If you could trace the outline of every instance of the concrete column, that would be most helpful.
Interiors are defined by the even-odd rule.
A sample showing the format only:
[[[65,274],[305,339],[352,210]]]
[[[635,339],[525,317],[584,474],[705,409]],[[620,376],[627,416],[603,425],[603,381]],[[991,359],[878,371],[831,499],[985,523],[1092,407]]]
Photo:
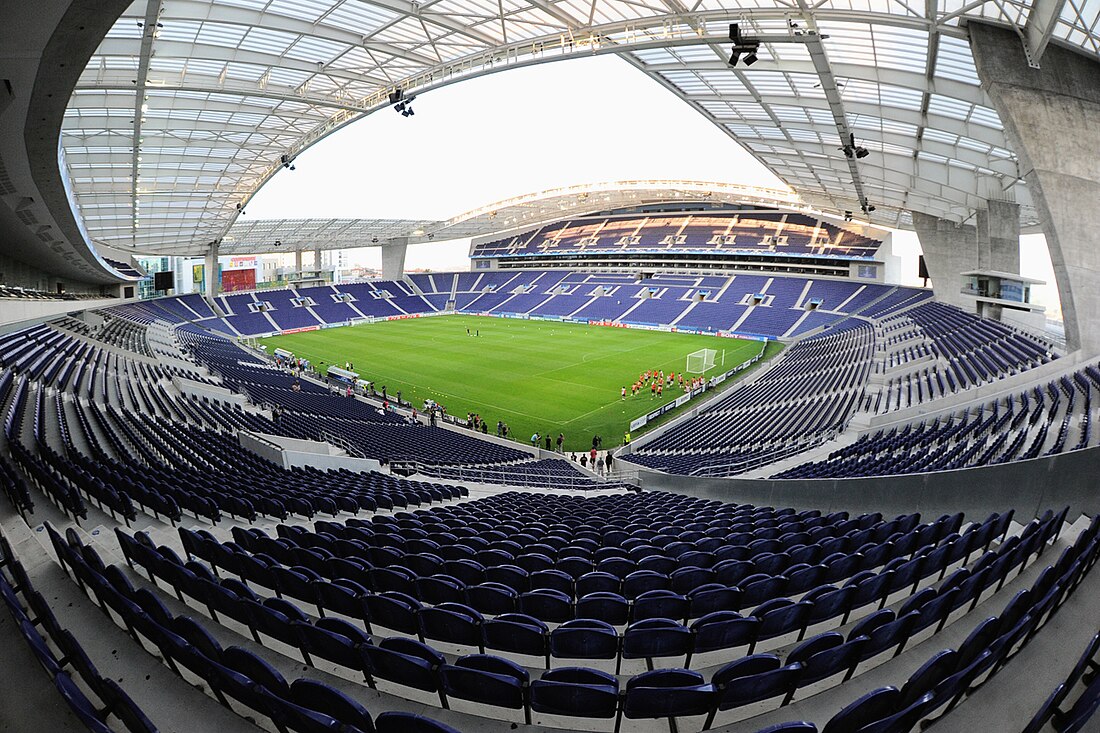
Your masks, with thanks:
[[[961,291],[963,283],[960,273],[978,268],[978,255],[976,227],[972,225],[959,225],[954,222],[919,212],[911,212],[914,228],[920,241],[935,296],[940,301],[971,311],[973,304],[962,296]]]
[[[220,280],[218,271],[219,243],[212,242],[205,256],[204,268],[205,286],[205,294],[208,300],[212,300],[218,295],[220,288]]]
[[[314,250],[314,268],[319,271],[322,267],[322,249],[318,248]]]
[[[407,238],[396,238],[388,240],[381,247],[382,263],[383,279],[392,280],[400,279],[404,273],[404,264],[407,246]]]
[[[988,200],[986,209],[977,211],[978,269],[1020,274],[1020,250],[1019,205],[1011,202],[996,200]]]
[[[303,251],[299,249],[295,251],[295,275],[300,274],[302,270],[303,256]]]
[[[1095,129],[1100,116],[1100,63],[1096,59],[1051,43],[1045,50],[1040,70],[1029,67],[1019,38],[1014,32],[972,20],[968,25],[971,46],[979,78],[999,114],[1009,140],[1016,154],[1044,228],[1059,293],[1068,349],[1082,348],[1091,355],[1100,352],[1100,171],[1100,136]]]

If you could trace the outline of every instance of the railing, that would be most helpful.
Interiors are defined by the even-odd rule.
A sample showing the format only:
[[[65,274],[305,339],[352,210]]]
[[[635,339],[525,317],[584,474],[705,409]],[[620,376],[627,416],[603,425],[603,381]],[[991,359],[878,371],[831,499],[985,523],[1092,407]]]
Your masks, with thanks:
[[[538,488],[590,490],[617,487],[625,484],[638,485],[638,469],[634,466],[613,469],[610,474],[587,476],[576,474],[561,474],[554,472],[511,471],[505,466],[493,465],[482,467],[462,465],[441,465],[427,464],[414,459],[392,459],[390,463],[391,471],[408,474],[417,473],[445,481],[458,481]],[[524,464],[513,464],[513,468],[521,468]]]

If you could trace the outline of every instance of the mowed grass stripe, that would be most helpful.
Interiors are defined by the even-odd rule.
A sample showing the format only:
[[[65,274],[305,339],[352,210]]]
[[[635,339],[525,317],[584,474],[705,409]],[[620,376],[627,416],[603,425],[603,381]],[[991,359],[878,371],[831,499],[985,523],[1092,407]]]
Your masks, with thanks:
[[[273,337],[263,341],[270,350],[281,346],[319,366],[351,362],[360,375],[420,406],[427,397],[444,404],[452,415],[464,417],[468,411],[480,413],[494,432],[497,419],[509,423],[512,437],[525,442],[533,432],[565,433],[567,451],[589,449],[593,433],[602,435],[605,448],[619,444],[631,420],[681,396],[679,388],[666,390],[663,401],[651,399],[647,387],[645,395],[620,401],[620,388],[631,384],[646,368],[681,373],[689,353],[708,347],[725,353],[725,366],[720,365],[710,373],[720,373],[759,353],[760,342],[723,338],[557,322],[455,315],[384,322]],[[777,353],[783,346],[772,342],[767,354]]]

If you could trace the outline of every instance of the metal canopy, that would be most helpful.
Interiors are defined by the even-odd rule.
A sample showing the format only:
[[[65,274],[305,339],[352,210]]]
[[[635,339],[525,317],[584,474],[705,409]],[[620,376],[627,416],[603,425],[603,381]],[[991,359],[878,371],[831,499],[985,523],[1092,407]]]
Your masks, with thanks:
[[[264,182],[306,147],[362,115],[388,106],[388,95],[396,86],[413,93],[508,68],[584,55],[617,53],[671,90],[729,134],[794,190],[803,204],[834,214],[872,204],[871,223],[908,228],[910,209],[964,222],[990,197],[1018,201],[1024,228],[1037,225],[1036,213],[997,114],[979,85],[963,25],[971,17],[1013,26],[1036,63],[1052,39],[1096,55],[1100,49],[1100,0],[925,0],[797,0],[694,0],[469,0],[139,0],[115,23],[80,79],[68,108],[62,142],[80,214],[94,240],[137,253],[196,254],[227,235],[239,211]],[[728,23],[739,22],[742,34],[764,38],[756,65],[729,67]],[[854,161],[840,151],[849,133],[871,153]]]
[[[468,211],[447,220],[327,219],[237,220],[223,239],[219,250],[221,254],[250,254],[285,251],[383,246],[393,242],[412,244],[470,238],[532,230],[549,223],[599,213],[657,204],[679,204],[702,201],[712,204],[734,204],[749,207],[819,215],[788,191],[735,184],[689,181],[646,180],[582,184],[526,194]],[[855,222],[833,221],[835,225],[853,232],[881,240],[887,232]]]

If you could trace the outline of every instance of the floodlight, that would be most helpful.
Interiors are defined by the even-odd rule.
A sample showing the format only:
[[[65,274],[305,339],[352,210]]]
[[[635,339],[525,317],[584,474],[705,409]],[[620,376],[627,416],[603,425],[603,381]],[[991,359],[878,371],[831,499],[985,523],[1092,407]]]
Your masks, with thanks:
[[[751,50],[744,58],[744,62],[746,66],[750,66],[754,64],[758,59],[757,55],[755,50]]]

